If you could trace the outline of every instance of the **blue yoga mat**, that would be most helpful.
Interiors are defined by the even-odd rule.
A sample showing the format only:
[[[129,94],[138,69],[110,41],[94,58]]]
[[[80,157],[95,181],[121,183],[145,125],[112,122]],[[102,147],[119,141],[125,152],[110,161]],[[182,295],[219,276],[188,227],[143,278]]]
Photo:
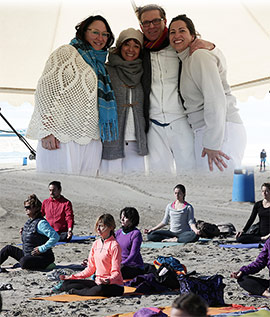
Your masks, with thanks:
[[[68,242],[57,242],[56,245],[59,245],[69,243],[74,243],[78,242],[85,241],[92,238],[93,239],[97,236],[79,236],[73,235],[70,241]]]
[[[254,248],[259,248],[263,247],[264,244],[260,243],[255,243],[251,244],[221,244],[218,246],[222,247],[227,248],[249,248],[247,249]]]
[[[79,236],[73,235],[70,241],[68,242],[58,242],[54,245],[59,245],[69,243],[74,243],[78,242],[85,241],[92,238],[93,239],[97,237],[95,236]],[[22,243],[18,244],[16,245],[22,245]]]
[[[155,242],[150,241],[146,242],[143,242],[141,246],[143,248],[152,248],[159,249],[164,247],[180,245],[182,245],[185,243],[171,242]]]
[[[159,249],[164,247],[184,245],[186,243],[170,242],[159,242],[147,241],[142,243],[141,247],[146,248],[152,248]],[[197,241],[206,242],[211,241],[212,239],[201,238]]]

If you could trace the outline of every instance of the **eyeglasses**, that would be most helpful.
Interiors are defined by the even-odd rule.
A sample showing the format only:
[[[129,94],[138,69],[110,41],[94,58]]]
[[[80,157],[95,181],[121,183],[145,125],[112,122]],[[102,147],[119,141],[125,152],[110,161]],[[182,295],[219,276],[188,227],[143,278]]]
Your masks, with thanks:
[[[144,27],[149,27],[151,23],[156,26],[161,24],[161,21],[165,20],[162,18],[157,18],[152,20],[151,21],[147,20],[141,22],[141,25]]]
[[[23,207],[28,210],[32,208],[31,207],[30,205],[27,205]]]
[[[108,32],[101,32],[95,29],[88,28],[87,31],[89,31],[92,35],[95,38],[99,37],[101,35],[104,39],[108,39],[110,37],[110,33]]]

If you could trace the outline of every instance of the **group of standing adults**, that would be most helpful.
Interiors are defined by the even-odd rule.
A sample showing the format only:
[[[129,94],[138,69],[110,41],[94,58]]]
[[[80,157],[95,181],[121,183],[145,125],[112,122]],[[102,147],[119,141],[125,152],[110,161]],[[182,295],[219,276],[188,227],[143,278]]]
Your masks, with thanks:
[[[157,5],[147,5],[136,9],[142,32],[131,28],[122,31],[116,42],[116,47],[110,49],[114,41],[114,36],[106,19],[99,15],[89,17],[76,26],[76,35],[69,45],[63,45],[51,54],[38,84],[35,96],[35,109],[27,133],[27,137],[39,140],[37,151],[37,170],[44,172],[53,172],[88,175],[115,173],[144,172],[147,164],[150,171],[171,172],[205,168],[222,170],[229,166],[240,167],[246,143],[245,131],[227,81],[225,60],[222,54],[212,43],[198,39],[197,33],[192,21],[183,14],[174,18],[168,28],[164,9]]]

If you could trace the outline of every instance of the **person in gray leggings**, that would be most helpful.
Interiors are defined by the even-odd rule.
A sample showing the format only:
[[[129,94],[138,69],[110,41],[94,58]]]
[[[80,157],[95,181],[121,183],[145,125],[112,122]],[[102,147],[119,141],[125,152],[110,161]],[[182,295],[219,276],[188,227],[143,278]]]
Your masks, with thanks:
[[[183,184],[179,184],[174,187],[174,193],[176,200],[173,202],[168,204],[166,208],[164,218],[159,224],[152,228],[144,231],[147,235],[147,240],[157,242],[164,241],[176,241],[180,243],[186,243],[198,241],[200,232],[196,227],[196,223],[194,217],[194,211],[192,205],[185,201],[186,190]],[[170,230],[158,230],[165,226],[170,223]]]

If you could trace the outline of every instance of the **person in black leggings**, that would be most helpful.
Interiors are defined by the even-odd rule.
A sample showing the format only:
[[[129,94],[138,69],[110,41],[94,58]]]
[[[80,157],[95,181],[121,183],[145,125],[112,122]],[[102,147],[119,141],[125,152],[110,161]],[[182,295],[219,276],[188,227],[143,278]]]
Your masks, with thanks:
[[[241,243],[258,243],[266,241],[270,236],[270,183],[264,183],[261,187],[262,197],[263,195],[263,200],[256,202],[254,206],[251,214],[246,224],[242,230],[236,234],[236,240]],[[255,220],[258,214],[259,220],[258,228],[257,232],[249,233],[249,229]]]
[[[56,232],[43,217],[41,213],[41,203],[35,194],[31,194],[24,202],[25,212],[29,218],[20,232],[23,244],[23,249],[10,245],[8,245],[1,249],[0,254],[0,265],[6,261],[10,256],[20,262],[21,268],[33,270],[45,269],[49,265],[54,262],[55,258],[51,248],[58,242],[59,236]],[[6,270],[0,268],[0,272],[4,271]]]
[[[239,271],[230,273],[232,278],[236,278],[239,285],[251,294],[256,295],[261,295],[270,298],[270,285],[269,274],[267,279],[265,279],[254,276],[249,275],[257,273],[267,266],[270,275],[270,238],[268,238],[262,250],[255,261],[246,266],[241,267]]]
[[[67,292],[70,294],[75,294],[85,296],[120,296],[124,293],[123,279],[121,273],[121,248],[115,238],[114,231],[116,225],[113,216],[109,214],[103,214],[98,218],[95,226],[95,230],[101,238],[94,242],[89,254],[87,267],[82,272],[68,276],[60,275],[61,282],[50,290],[53,292]],[[90,277],[95,273],[95,280],[87,279],[86,278]]]

